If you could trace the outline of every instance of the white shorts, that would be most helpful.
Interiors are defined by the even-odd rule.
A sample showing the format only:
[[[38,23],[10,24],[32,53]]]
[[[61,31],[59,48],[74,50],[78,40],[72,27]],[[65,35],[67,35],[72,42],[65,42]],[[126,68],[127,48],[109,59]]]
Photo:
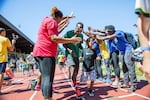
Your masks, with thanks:
[[[74,65],[75,65],[75,63],[72,56],[69,54],[68,53],[66,64],[66,66],[70,67]]]
[[[91,81],[97,80],[96,79],[96,73],[94,69],[93,71],[87,72],[82,72],[82,74],[80,80],[82,82],[87,82],[89,76]]]

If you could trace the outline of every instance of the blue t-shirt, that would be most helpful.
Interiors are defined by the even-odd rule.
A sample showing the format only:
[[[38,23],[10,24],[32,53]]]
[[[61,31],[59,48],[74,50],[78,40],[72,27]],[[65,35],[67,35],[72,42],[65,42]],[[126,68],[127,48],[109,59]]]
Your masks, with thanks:
[[[133,49],[132,45],[128,43],[128,41],[126,39],[123,31],[116,31],[115,33],[117,37],[113,39],[113,41],[117,48],[121,53],[121,54],[125,54],[127,52],[131,52]]]
[[[93,46],[92,47],[95,51],[97,56],[100,56],[101,55],[100,50],[99,44],[96,42],[96,39],[93,43]]]
[[[114,40],[107,40],[107,44],[109,52],[112,53],[118,51],[117,47],[116,46],[113,41]]]

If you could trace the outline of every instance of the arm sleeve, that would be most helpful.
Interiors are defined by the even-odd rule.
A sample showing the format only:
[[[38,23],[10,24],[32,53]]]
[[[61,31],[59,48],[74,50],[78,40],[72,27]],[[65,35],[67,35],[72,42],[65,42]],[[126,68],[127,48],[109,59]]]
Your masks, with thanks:
[[[58,25],[53,21],[51,21],[47,23],[46,28],[48,31],[48,33],[49,35],[56,34],[55,32],[57,31],[58,34],[58,30],[56,29],[58,29]]]
[[[10,41],[7,37],[7,41],[6,44],[8,48],[12,46]]]

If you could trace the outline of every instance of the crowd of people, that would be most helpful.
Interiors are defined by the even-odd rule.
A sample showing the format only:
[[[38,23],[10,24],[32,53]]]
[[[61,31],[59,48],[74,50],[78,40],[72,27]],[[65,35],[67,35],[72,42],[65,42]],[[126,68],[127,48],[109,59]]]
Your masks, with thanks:
[[[72,15],[67,16],[63,16],[63,13],[56,7],[51,8],[51,17],[48,16],[43,19],[39,28],[37,40],[34,46],[33,52],[26,57],[26,59],[20,58],[16,63],[16,65],[20,66],[16,68],[20,69],[20,67],[22,72],[24,76],[26,70],[34,75],[34,65],[36,64],[39,69],[39,74],[37,78],[38,79],[37,86],[34,88],[37,90],[42,90],[42,93],[44,100],[52,100],[53,90],[54,92],[53,84],[55,72],[57,52],[57,47],[59,43],[63,44],[65,50],[65,54],[62,55],[62,53],[58,55],[58,62],[61,72],[64,65],[68,67],[67,68],[69,73],[68,77],[72,83],[72,85],[75,89],[75,93],[80,100],[82,96],[80,89],[77,85],[77,77],[80,67],[82,67],[82,73],[80,79],[81,82],[87,82],[89,76],[90,78],[90,83],[88,92],[89,96],[94,96],[94,91],[93,89],[95,81],[101,82],[108,83],[113,86],[119,86],[122,88],[128,88],[129,91],[132,92],[136,91],[137,87],[137,79],[135,71],[135,62],[132,58],[133,52],[137,47],[135,47],[131,44],[127,38],[125,31],[121,30],[117,30],[114,25],[105,25],[103,29],[96,29],[92,27],[88,26],[88,32],[84,31],[84,25],[82,22],[78,22],[75,26],[75,29],[67,31],[62,37],[58,35],[68,26],[70,18],[76,17]],[[150,56],[149,35],[148,35],[150,28],[150,0],[136,0],[136,6],[135,11],[138,15],[138,21],[137,26],[139,36],[140,44],[140,48],[142,52],[143,57],[140,69],[145,75],[146,79],[150,82],[150,71],[149,62]],[[9,39],[4,36],[6,36],[6,32],[4,28],[0,28],[0,92],[3,83],[5,70],[8,63],[14,73],[16,67],[14,65],[14,60],[12,59],[8,62],[8,53],[7,49],[13,51],[16,41],[14,38],[12,41],[12,45]],[[111,66],[113,67],[115,78],[116,79],[112,80],[112,70]],[[106,69],[106,74],[105,76],[102,66],[102,62]],[[84,61],[83,62],[82,66],[80,66],[80,60]],[[123,73],[123,77],[120,76],[121,70]],[[89,38],[85,39],[85,34]],[[85,45],[82,43],[85,42]]]

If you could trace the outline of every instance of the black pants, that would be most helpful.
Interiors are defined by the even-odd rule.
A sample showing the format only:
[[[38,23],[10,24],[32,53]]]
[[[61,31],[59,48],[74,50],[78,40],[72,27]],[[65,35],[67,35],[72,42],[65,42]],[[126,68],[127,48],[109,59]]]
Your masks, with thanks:
[[[36,59],[37,63],[38,63],[42,78],[41,83],[42,93],[44,97],[44,98],[48,98],[52,97],[52,87],[54,78],[55,70],[55,57],[36,57]]]
[[[96,60],[95,58],[94,64],[97,77],[98,78],[103,78],[103,74],[101,64],[101,60]]]
[[[112,64],[114,69],[115,75],[116,76],[119,78],[120,78],[120,73],[119,60],[119,52],[114,52],[110,54],[110,58],[111,64]]]

